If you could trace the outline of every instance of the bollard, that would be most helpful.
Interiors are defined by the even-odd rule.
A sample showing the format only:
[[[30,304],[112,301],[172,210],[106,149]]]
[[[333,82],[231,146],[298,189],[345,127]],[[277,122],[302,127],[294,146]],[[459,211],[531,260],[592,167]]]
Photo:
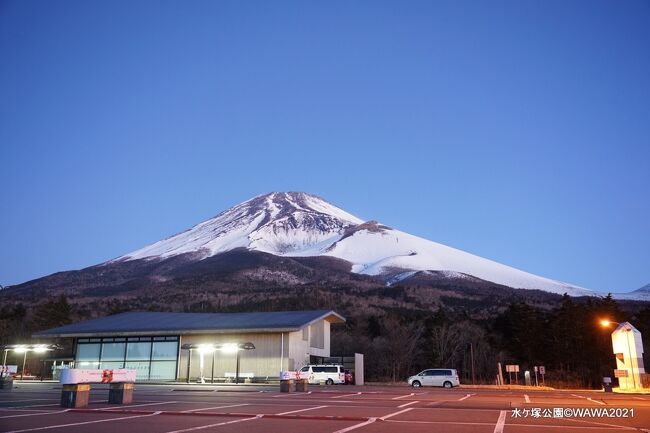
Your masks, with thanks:
[[[295,390],[298,392],[308,392],[309,388],[309,383],[307,379],[298,379],[296,382]]]
[[[90,386],[89,384],[66,384],[68,385],[63,385],[61,397],[61,406],[68,408],[84,408],[88,406]]]
[[[290,380],[281,380],[280,383],[280,391],[283,392],[289,392],[287,393],[295,392],[295,383],[293,379],[288,379]]]
[[[133,399],[133,383],[111,383],[109,390],[109,404],[128,404],[132,403]]]

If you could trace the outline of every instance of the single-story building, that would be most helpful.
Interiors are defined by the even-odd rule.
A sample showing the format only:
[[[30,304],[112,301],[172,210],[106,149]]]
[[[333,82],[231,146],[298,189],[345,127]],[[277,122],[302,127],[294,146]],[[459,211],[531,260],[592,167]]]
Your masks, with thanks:
[[[280,370],[296,370],[307,364],[321,362],[330,355],[330,324],[346,322],[342,316],[331,310],[306,311],[232,313],[128,312],[68,325],[39,332],[33,338],[73,338],[75,368],[104,369],[129,368],[136,369],[138,380],[197,380],[213,377],[221,378],[232,377],[236,370],[243,378],[252,376],[257,379],[278,378]]]

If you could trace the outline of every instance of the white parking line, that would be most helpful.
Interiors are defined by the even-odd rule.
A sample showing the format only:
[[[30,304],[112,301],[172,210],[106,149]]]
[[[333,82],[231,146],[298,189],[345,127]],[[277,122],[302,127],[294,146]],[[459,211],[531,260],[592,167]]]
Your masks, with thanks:
[[[607,427],[622,429],[636,430],[636,428],[632,427],[611,424],[593,421],[582,420],[571,418],[565,418],[565,420],[571,421],[573,422],[582,423]],[[597,428],[599,427],[595,427],[593,428]]]
[[[361,423],[338,430],[332,433],[345,433],[349,431],[357,429],[373,423],[376,421],[376,418],[369,418],[369,420]]]
[[[178,403],[178,401],[168,401],[164,402],[157,402],[140,404],[130,405],[124,405],[113,407],[96,409],[96,410],[100,410],[105,411],[103,410],[128,409],[134,407],[139,407],[157,405],[169,404]]]
[[[468,394],[463,397],[458,399],[457,401],[462,401],[469,398],[474,395],[476,394]]]
[[[526,394],[524,394],[525,401],[526,403],[530,403],[530,399],[528,395]]]
[[[384,421],[387,419],[398,415],[412,410],[414,408],[408,408],[401,410],[384,416],[379,418],[380,420]]]
[[[494,433],[503,433],[506,417],[506,411],[502,410],[500,413],[499,417],[495,426]]]
[[[275,414],[278,415],[286,415],[301,412],[319,409],[329,407],[326,405],[321,405],[323,406],[319,406],[301,409],[290,411],[279,413]]]
[[[404,395],[392,398],[392,400],[397,400],[409,397],[415,395],[415,393],[411,393],[407,395]]]
[[[218,406],[205,408],[204,408],[193,409],[181,411],[184,413],[189,413],[209,410],[226,408],[244,406],[250,405],[247,403],[243,403],[245,404],[235,404]]]
[[[19,433],[33,431],[43,430],[83,425],[106,422],[118,421],[122,420],[139,418],[155,416],[162,412],[155,412],[150,414],[130,416],[124,417],[105,419],[90,421],[73,423],[65,424],[54,425],[17,430],[14,430],[6,433]]]
[[[595,400],[591,398],[582,396],[580,395],[575,394],[571,394],[572,396],[588,400],[589,401],[602,405],[606,405],[607,404],[601,401]]]
[[[272,396],[273,398],[286,397],[292,397],[307,395],[312,393],[312,391],[308,391],[310,392],[302,393],[304,392],[296,393],[284,393],[277,395]]]
[[[167,432],[165,433],[179,433],[200,430],[210,428],[218,426],[226,425],[243,422],[259,419],[263,417],[262,413],[255,416],[248,418],[239,419],[223,422],[212,424],[195,427]]]
[[[54,411],[53,411],[38,413],[21,414],[13,415],[0,416],[0,419],[7,418],[23,417],[28,416],[33,416],[46,415],[60,413],[69,411],[71,409],[64,409],[66,410]]]
[[[404,407],[419,403],[419,401],[413,401],[397,406],[399,408],[404,408]]]
[[[637,428],[620,426],[611,427],[589,426],[576,426],[560,425],[538,424],[510,424],[532,429],[540,428],[545,429],[577,430],[585,430],[589,433],[595,430],[605,430],[610,431],[615,429],[622,430],[628,430],[639,431]],[[480,426],[493,426],[495,423],[482,422],[460,421],[428,421],[406,420],[387,420],[386,423],[397,423],[409,425],[417,424],[444,425],[457,425]],[[642,432],[650,433],[650,431],[641,429]],[[565,420],[570,420],[569,418],[565,418]]]
[[[363,392],[358,392],[354,394],[348,394],[336,396],[331,397],[332,399],[336,399],[346,397],[351,397],[359,395],[363,394],[361,393]]]

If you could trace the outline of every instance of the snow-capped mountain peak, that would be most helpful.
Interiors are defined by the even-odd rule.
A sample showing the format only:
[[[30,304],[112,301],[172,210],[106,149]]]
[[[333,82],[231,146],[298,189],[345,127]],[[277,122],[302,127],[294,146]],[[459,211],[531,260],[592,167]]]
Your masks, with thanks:
[[[204,222],[198,224],[188,230],[160,241],[121,257],[115,260],[128,260],[159,257],[163,258],[188,253],[196,253],[201,257],[208,257],[240,247],[281,255],[308,252],[324,242],[334,242],[342,236],[347,228],[363,223],[360,219],[331,204],[317,196],[301,192],[274,192],[255,197],[229,209]]]
[[[364,221],[316,196],[301,192],[276,192],[258,196],[233,207],[185,231],[116,259],[111,262],[141,259],[155,260],[191,253],[198,260],[238,248],[264,252],[280,256],[329,256],[348,261],[352,272],[379,276],[389,283],[409,278],[409,272],[434,271],[439,275],[467,275],[515,288],[537,289],[562,294],[579,295],[596,295],[592,291],[569,284],[538,276],[385,226],[376,221]]]

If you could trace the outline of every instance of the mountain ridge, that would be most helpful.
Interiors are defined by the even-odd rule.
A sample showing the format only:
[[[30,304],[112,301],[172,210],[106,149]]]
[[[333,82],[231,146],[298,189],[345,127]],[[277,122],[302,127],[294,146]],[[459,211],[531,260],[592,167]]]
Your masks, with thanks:
[[[365,221],[315,195],[302,192],[274,192],[254,197],[230,208],[184,231],[107,262],[107,264],[121,261],[162,259],[188,253],[195,254],[199,260],[238,248],[290,257],[330,256],[350,262],[354,273],[377,276],[388,282],[395,279],[395,274],[407,271],[443,271],[474,276],[481,279],[515,288],[542,290],[560,294],[567,293],[574,296],[598,295],[593,291],[574,285],[539,276],[441,244],[399,231],[374,220]]]

